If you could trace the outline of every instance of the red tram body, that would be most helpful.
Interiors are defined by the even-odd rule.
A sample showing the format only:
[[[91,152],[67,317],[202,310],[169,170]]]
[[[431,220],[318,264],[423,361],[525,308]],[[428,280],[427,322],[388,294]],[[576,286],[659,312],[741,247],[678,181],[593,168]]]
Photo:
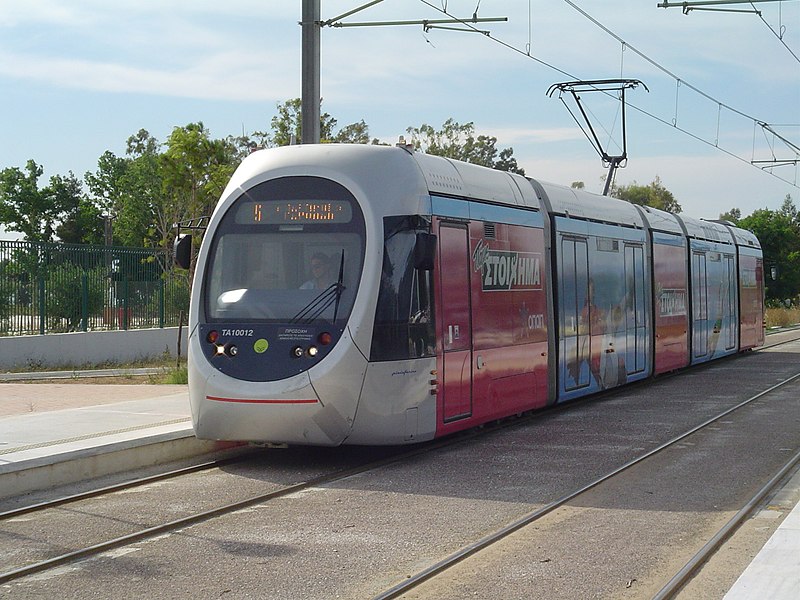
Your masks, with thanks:
[[[696,220],[514,175],[398,148],[324,145],[275,149],[255,153],[238,169],[213,215],[198,258],[190,314],[190,396],[196,433],[201,438],[318,445],[414,443],[763,345],[763,262],[758,241],[752,234],[723,223]],[[319,292],[310,291],[304,265],[313,259],[332,263],[331,283]]]

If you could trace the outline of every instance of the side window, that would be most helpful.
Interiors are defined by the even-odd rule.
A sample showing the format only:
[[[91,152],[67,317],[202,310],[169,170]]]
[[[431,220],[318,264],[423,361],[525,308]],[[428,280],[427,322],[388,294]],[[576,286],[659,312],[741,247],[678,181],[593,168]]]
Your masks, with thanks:
[[[384,222],[384,245],[382,269],[373,334],[370,361],[401,360],[435,355],[435,331],[433,315],[432,271],[415,267],[415,250],[420,229],[413,226],[409,217],[385,217]]]
[[[645,370],[646,336],[646,308],[644,258],[644,252],[642,246],[634,245],[625,245],[626,300],[626,336],[627,348],[630,354],[629,358],[626,362],[628,373],[636,373]]]
[[[586,240],[564,238],[561,245],[562,257],[561,314],[560,338],[563,349],[562,375],[564,382],[565,390],[573,390],[589,385],[590,379],[588,364],[590,353],[590,314],[592,303],[588,272],[588,248]]]
[[[725,328],[726,338],[726,350],[730,350],[734,348],[736,344],[736,281],[735,260],[733,255],[726,255],[724,258],[725,263],[726,289],[726,303],[725,312],[726,324]]]
[[[693,258],[693,295],[694,305],[693,312],[696,320],[706,320],[708,317],[707,292],[706,261],[706,257],[704,253],[694,253]]]
[[[692,256],[692,293],[693,307],[692,311],[694,320],[693,337],[694,357],[704,357],[708,352],[708,331],[707,327],[708,311],[708,285],[706,271],[706,255],[702,252],[694,252]]]

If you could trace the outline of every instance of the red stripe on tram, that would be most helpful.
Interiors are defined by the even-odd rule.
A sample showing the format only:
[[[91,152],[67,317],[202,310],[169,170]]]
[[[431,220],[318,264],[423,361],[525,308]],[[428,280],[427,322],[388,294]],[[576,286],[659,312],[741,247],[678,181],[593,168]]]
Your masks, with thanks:
[[[319,401],[315,399],[250,399],[232,398],[227,398],[211,396],[206,396],[207,400],[223,402],[236,403],[267,404],[315,404]]]

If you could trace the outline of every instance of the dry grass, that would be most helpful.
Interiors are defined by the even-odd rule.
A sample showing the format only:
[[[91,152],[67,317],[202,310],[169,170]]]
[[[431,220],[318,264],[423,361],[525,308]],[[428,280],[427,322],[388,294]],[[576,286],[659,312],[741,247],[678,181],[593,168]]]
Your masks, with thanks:
[[[800,308],[796,307],[792,308],[766,308],[766,323],[767,327],[784,327],[800,323]]]
[[[34,374],[40,371],[62,371],[69,372],[98,369],[121,369],[151,368],[158,371],[154,373],[140,375],[134,374],[128,374],[116,376],[80,377],[75,374],[71,377],[55,379],[37,379],[15,380],[16,383],[26,383],[93,384],[114,384],[118,385],[159,384],[175,384],[182,385],[188,383],[188,372],[185,356],[178,362],[175,358],[167,357],[134,361],[124,363],[86,364],[77,366],[72,364],[67,364],[55,366],[30,365],[26,368],[18,368],[7,371],[14,373],[30,373]]]

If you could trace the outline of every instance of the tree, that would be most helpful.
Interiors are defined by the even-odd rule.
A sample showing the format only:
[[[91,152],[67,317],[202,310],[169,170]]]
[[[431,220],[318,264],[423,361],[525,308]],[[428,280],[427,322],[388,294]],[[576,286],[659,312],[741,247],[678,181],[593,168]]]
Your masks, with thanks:
[[[80,183],[71,172],[67,177],[55,176],[51,177],[49,185],[40,189],[38,182],[43,173],[43,168],[32,159],[27,161],[25,172],[16,167],[6,168],[0,172],[0,221],[8,230],[22,233],[28,241],[41,242],[53,242],[57,224],[79,205],[82,192]]]
[[[423,124],[419,127],[408,127],[407,131],[411,136],[412,143],[415,149],[431,154],[524,175],[524,169],[520,168],[513,156],[513,148],[506,148],[501,151],[496,148],[497,137],[481,135],[476,138],[474,123],[470,122],[462,125],[451,118],[446,120],[441,129],[437,131],[431,125]]]
[[[728,221],[734,224],[734,225],[738,223],[741,218],[741,210],[737,208],[733,208],[728,211],[719,215],[719,220]]]
[[[631,184],[626,186],[613,186],[611,192],[611,196],[642,206],[648,206],[674,213],[679,213],[683,210],[680,205],[669,190],[666,189],[657,175],[652,183],[646,186],[638,185],[635,181]]]
[[[779,212],[784,216],[792,220],[793,221],[797,222],[798,218],[798,211],[794,204],[790,194],[787,194],[783,202]]]
[[[124,158],[118,157],[109,151],[105,151],[98,160],[98,167],[96,173],[88,172],[84,175],[84,179],[101,213],[108,215],[116,214],[119,210],[124,192],[124,188],[121,183],[130,162]]]
[[[83,317],[101,312],[105,302],[104,296],[107,271],[105,266],[96,267],[92,270],[69,262],[46,269],[44,273],[47,296],[47,305],[46,310],[50,331],[77,331]]]
[[[763,251],[765,270],[766,296],[768,300],[782,300],[795,298],[800,291],[800,221],[790,195],[787,196],[780,210],[775,211],[767,209],[756,210],[751,215],[740,220],[737,226],[752,231],[758,238]],[[776,267],[777,277],[774,281],[770,275],[772,267]]]
[[[115,224],[115,231],[119,231],[121,242],[127,245],[158,245],[159,239],[156,227],[158,208],[163,199],[164,177],[161,158],[161,143],[146,130],[142,129],[127,140],[126,153],[130,160],[130,165],[123,179],[123,184],[126,190],[126,201]]]
[[[300,98],[295,98],[277,105],[278,114],[272,118],[271,125],[273,132],[271,139],[274,146],[282,146],[291,145],[293,138],[296,144],[301,138],[302,108],[302,102]],[[320,139],[322,143],[330,142],[337,122],[330,114],[321,112],[320,119]]]
[[[137,133],[129,137],[126,144],[126,157],[118,157],[108,150],[98,160],[98,167],[96,173],[86,172],[85,179],[102,219],[111,219],[113,226],[112,243],[127,246],[152,246],[158,243],[155,233],[155,206],[161,196],[162,179],[159,169],[160,144],[146,129],[140,129]]]
[[[301,140],[302,102],[300,98],[295,98],[276,105],[278,114],[271,119],[272,133],[254,132],[253,136],[259,138],[261,147],[283,146],[291,144],[293,137],[295,141]],[[338,121],[328,113],[321,113],[320,120],[320,143],[334,143],[375,144],[379,143],[377,139],[370,140],[368,125],[363,120],[344,126],[337,132]],[[252,140],[245,138],[248,144],[252,144]]]
[[[337,143],[366,144],[378,144],[378,139],[370,140],[368,127],[363,118],[361,121],[347,125],[341,129],[334,135],[331,141]]]
[[[159,169],[162,179],[161,195],[154,206],[156,218],[155,226],[161,244],[168,249],[172,234],[172,224],[189,218],[210,215],[238,163],[237,150],[226,140],[214,140],[201,121],[174,128],[166,143],[167,149],[159,158]]]
[[[162,201],[163,175],[161,168],[161,143],[146,130],[140,129],[137,133],[129,137],[126,144],[127,165],[120,179],[122,189],[121,202],[114,214],[113,226],[115,242],[127,246],[157,246],[161,241],[156,228],[158,207]]]
[[[104,244],[104,220],[99,208],[88,197],[81,195],[77,203],[65,216],[64,220],[56,229],[56,233],[60,241],[65,243],[86,244]]]

